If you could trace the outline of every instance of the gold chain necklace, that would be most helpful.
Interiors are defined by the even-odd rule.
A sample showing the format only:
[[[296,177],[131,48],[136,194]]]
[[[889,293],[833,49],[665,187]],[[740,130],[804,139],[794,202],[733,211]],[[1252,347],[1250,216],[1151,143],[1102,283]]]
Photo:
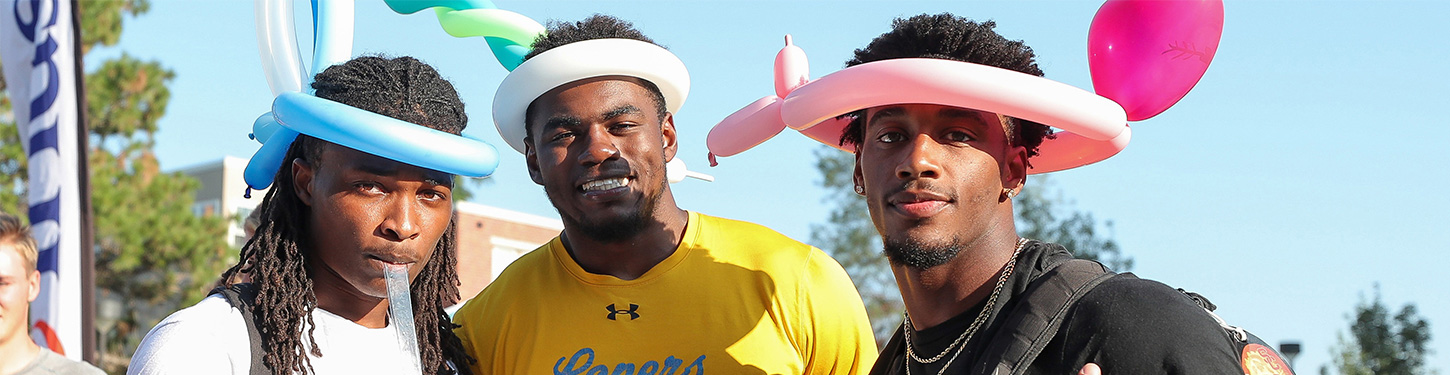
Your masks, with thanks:
[[[910,361],[927,364],[939,361],[955,348],[955,352],[937,374],[942,375],[950,365],[961,353],[966,343],[989,315],[991,309],[1004,287],[1006,282],[1015,268],[1015,262],[1028,240],[1024,238],[1019,238],[1013,253],[1008,262],[1004,265],[1002,274],[997,281],[995,288],[981,311],[970,326],[950,345],[941,353],[929,359],[923,359],[917,356],[914,352],[912,341],[912,335],[913,327],[908,313],[904,312],[904,319],[903,328],[907,354]],[[906,375],[911,375],[910,362],[904,363]]]

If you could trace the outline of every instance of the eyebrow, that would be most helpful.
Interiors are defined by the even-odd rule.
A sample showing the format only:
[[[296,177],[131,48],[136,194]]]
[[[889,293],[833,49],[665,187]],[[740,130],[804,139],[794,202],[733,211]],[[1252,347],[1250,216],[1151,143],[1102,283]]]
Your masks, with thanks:
[[[565,115],[560,115],[558,116],[550,117],[543,125],[540,130],[542,131],[549,129],[573,127],[577,126],[583,123],[581,118]]]
[[[943,118],[976,118],[980,119],[978,111],[969,110],[955,107],[948,107],[940,109],[937,116]]]
[[[874,114],[873,114],[867,122],[869,124],[873,124],[878,120],[884,117],[897,116],[904,114],[904,109],[901,107],[889,107],[879,110]]]
[[[365,173],[383,176],[395,176],[399,172],[397,168],[388,168],[385,164],[365,162],[360,162],[355,165],[356,169]]]
[[[424,179],[425,183],[432,185],[449,187],[450,189],[453,187],[454,179],[452,178],[447,178],[446,183],[445,181],[441,181],[435,178],[428,177]]]
[[[356,169],[362,172],[382,176],[395,177],[400,173],[400,168],[390,168],[389,165],[395,165],[388,163],[381,163],[363,162],[355,165]],[[443,172],[427,170],[434,173],[426,173],[423,180],[426,184],[453,187],[453,179],[451,175],[444,175],[447,177],[429,176]]]
[[[603,113],[601,117],[606,120],[629,114],[639,114],[644,112],[634,105],[626,104]]]

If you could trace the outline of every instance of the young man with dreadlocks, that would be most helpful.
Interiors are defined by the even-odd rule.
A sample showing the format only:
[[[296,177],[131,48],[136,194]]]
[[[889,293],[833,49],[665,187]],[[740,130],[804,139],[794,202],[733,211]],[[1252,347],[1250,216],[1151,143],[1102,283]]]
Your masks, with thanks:
[[[476,374],[705,374],[848,374],[865,373],[876,353],[861,299],[843,269],[823,252],[755,224],[713,217],[677,207],[666,179],[666,165],[677,153],[674,117],[688,90],[688,74],[680,60],[625,22],[612,17],[595,16],[576,23],[556,23],[534,45],[529,57],[503,81],[495,97],[494,118],[503,138],[526,156],[529,172],[560,213],[565,228],[558,238],[516,260],[491,284],[456,313],[459,335],[476,361]]]
[[[458,299],[452,201],[453,174],[381,157],[304,134],[293,141],[259,210],[261,218],[256,234],[243,246],[239,263],[222,274],[223,281],[245,272],[253,283],[231,286],[228,292],[213,294],[196,305],[173,314],[150,331],[133,358],[129,374],[251,374],[407,373],[413,360],[399,346],[397,333],[390,323],[384,268],[390,264],[408,265],[421,364],[425,374],[469,373],[466,355],[443,308]],[[412,58],[361,57],[326,69],[313,82],[317,97],[350,106],[350,114],[405,127],[421,126],[458,136],[467,124],[464,107],[452,85],[426,64]],[[228,299],[245,301],[239,309]]]
[[[1114,274],[1095,262],[1075,260],[1065,247],[1019,237],[1014,228],[1013,196],[1023,187],[1033,160],[1060,170],[1095,161],[1067,158],[1072,146],[1044,144],[1054,133],[1046,125],[1021,119],[1047,113],[1069,101],[1116,106],[1085,91],[1045,82],[1029,47],[996,34],[993,22],[978,23],[945,13],[898,19],[891,30],[857,51],[841,77],[863,77],[843,90],[875,90],[876,85],[900,85],[913,93],[869,94],[873,99],[854,103],[840,138],[841,145],[856,150],[855,190],[864,197],[906,305],[904,324],[889,341],[871,374],[1069,374],[1092,362],[1108,374],[1286,374],[1290,371],[1272,351],[1239,329],[1225,325],[1208,311],[1213,307],[1199,296],[1127,274]],[[1098,115],[1085,111],[1063,115],[1051,125],[1074,132],[1089,128],[1082,124]],[[807,84],[812,93],[840,82],[829,77]],[[1120,108],[1106,123],[1126,132]],[[921,104],[922,97],[902,98],[925,91],[941,104]],[[1029,99],[1003,104],[1009,95],[1029,95]],[[1024,86],[1038,91],[1022,94]]]

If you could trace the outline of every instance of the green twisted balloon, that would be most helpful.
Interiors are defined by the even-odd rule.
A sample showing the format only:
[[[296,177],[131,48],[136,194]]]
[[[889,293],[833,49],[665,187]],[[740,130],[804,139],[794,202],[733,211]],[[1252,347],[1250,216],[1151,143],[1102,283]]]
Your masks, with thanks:
[[[458,38],[480,36],[484,37],[491,50],[502,66],[511,71],[521,64],[535,39],[546,32],[544,26],[530,18],[514,12],[498,9],[488,0],[385,0],[386,4],[394,11],[401,14],[411,14],[433,7],[442,27],[448,34]]]

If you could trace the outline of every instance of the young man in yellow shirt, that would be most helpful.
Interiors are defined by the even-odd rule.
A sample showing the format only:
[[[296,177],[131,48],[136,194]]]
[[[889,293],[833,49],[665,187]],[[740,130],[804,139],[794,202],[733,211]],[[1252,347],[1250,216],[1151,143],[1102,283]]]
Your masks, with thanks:
[[[475,361],[475,374],[701,374],[705,372],[739,374],[865,374],[877,353],[860,296],[841,267],[822,251],[755,224],[708,216],[676,207],[666,176],[666,164],[677,152],[674,116],[688,92],[688,74],[680,61],[622,20],[596,15],[581,22],[557,24],[535,43],[528,59],[506,78],[495,97],[494,118],[504,139],[526,156],[532,180],[543,186],[566,226],[559,237],[519,259],[455,314],[458,335]]]

